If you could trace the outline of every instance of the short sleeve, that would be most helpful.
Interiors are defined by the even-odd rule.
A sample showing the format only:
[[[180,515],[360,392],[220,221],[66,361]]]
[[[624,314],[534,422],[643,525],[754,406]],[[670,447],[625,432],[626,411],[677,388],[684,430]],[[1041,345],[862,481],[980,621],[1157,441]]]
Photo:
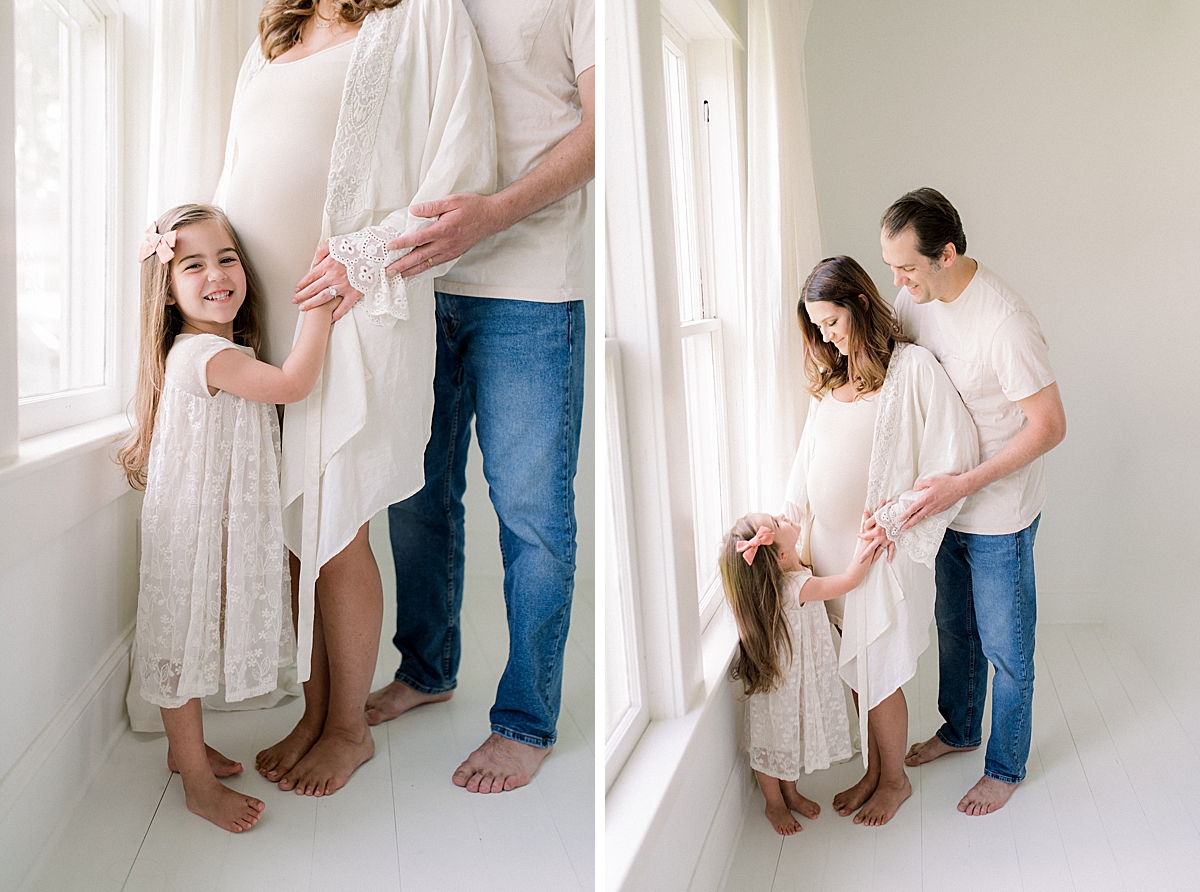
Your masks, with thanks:
[[[1006,398],[1015,402],[1033,395],[1055,381],[1055,376],[1049,360],[1048,346],[1039,324],[1030,312],[1018,311],[1007,318],[998,328],[992,342],[991,359],[995,373]]]
[[[572,60],[576,77],[583,72],[595,66],[594,11],[594,0],[574,0],[572,7],[572,14],[570,43]]]
[[[211,334],[179,335],[168,356],[165,373],[165,377],[183,391],[198,397],[207,398],[211,397],[207,380],[207,364],[217,354],[227,349],[241,349],[232,342],[220,336]]]
[[[798,571],[788,571],[786,575],[786,584],[789,592],[794,599],[798,602],[802,601],[802,590],[804,586],[813,576],[812,572],[807,566]]]

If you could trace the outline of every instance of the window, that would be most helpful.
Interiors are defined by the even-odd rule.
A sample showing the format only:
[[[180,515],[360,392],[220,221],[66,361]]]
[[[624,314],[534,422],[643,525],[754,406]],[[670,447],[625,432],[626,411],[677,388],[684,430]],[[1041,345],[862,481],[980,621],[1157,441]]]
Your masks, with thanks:
[[[111,32],[115,30],[104,11],[84,0],[14,0],[16,218],[19,427],[22,439],[120,411],[114,360],[115,345],[113,267],[109,234],[112,230],[115,80],[112,73]]]

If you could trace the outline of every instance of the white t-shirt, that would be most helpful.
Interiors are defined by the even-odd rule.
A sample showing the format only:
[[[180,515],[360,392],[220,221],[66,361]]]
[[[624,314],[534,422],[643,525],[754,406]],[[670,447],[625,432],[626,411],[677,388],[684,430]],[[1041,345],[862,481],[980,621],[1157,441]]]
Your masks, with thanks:
[[[1016,402],[1033,395],[1055,381],[1045,339],[1038,322],[1024,300],[1005,282],[981,264],[963,292],[952,302],[933,301],[922,305],[914,304],[906,289],[901,289],[894,306],[905,332],[937,357],[961,396],[980,434],[980,461],[985,461],[1001,450],[1028,422]],[[1045,499],[1044,460],[1039,456],[1033,462],[994,482],[968,498],[950,528],[961,532],[996,535],[1018,532],[1028,527],[1041,511]]]
[[[594,65],[594,0],[463,0],[474,23],[487,64],[495,115],[500,189],[506,187],[540,164],[555,146],[581,122],[582,109],[576,84],[578,75]],[[438,290],[456,294],[552,302],[582,299],[585,293],[583,232],[586,213],[586,190],[581,188],[472,247],[436,286]]]

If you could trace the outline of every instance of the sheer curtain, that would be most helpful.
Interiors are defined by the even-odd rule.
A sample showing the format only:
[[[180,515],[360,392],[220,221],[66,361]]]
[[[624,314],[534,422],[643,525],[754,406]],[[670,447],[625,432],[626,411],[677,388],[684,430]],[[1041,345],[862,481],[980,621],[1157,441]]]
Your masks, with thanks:
[[[257,31],[257,20],[263,0],[171,0],[154,4],[152,24],[153,70],[148,167],[148,219],[154,219],[169,207],[188,201],[209,202],[221,173],[230,108],[241,62]]]
[[[758,463],[748,488],[755,509],[773,511],[779,508],[808,405],[803,382],[801,337],[796,320],[796,305],[807,274],[824,255],[812,166],[803,49],[812,0],[748,0],[747,91],[747,277],[749,344],[748,369],[753,409],[748,440]]]

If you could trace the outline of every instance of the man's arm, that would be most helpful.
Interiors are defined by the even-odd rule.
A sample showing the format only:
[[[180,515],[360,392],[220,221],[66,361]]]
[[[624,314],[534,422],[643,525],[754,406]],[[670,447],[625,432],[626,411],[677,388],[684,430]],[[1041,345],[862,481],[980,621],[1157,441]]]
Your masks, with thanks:
[[[1026,416],[1028,424],[996,454],[969,471],[959,475],[939,475],[915,482],[914,489],[924,490],[924,494],[907,508],[900,518],[903,522],[902,531],[910,528],[928,516],[946,510],[960,499],[973,494],[995,481],[1027,465],[1062,442],[1066,432],[1066,418],[1057,384],[1052,383],[1036,393],[1016,402]]]
[[[432,225],[388,242],[388,250],[414,249],[387,268],[387,275],[413,276],[460,256],[484,238],[507,229],[524,218],[582,187],[594,177],[595,141],[594,106],[594,70],[594,66],[577,75],[577,84],[582,110],[581,122],[556,145],[545,159],[528,173],[499,192],[489,196],[462,193],[412,206],[409,212],[420,217],[440,217]]]

